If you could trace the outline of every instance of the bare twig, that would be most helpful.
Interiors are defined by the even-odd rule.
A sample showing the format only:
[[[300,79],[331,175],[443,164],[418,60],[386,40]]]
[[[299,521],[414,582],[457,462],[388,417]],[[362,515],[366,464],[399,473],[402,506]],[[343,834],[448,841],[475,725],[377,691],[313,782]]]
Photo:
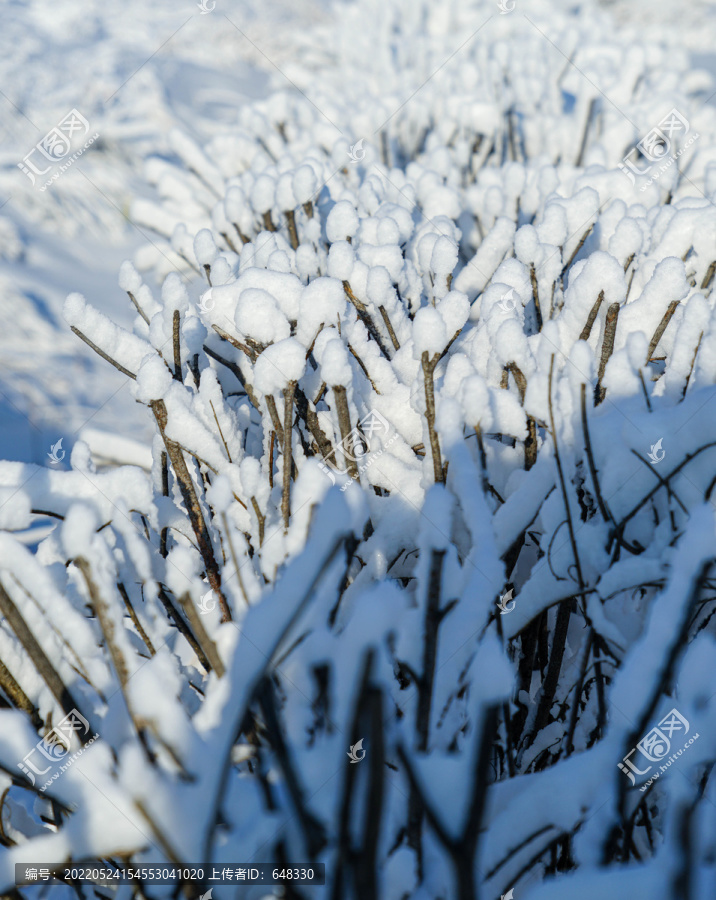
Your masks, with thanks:
[[[288,532],[290,516],[290,487],[292,460],[292,450],[291,445],[293,430],[292,426],[293,420],[293,402],[296,385],[296,381],[290,381],[283,392],[284,398],[283,449],[283,476],[281,505],[285,531]]]
[[[613,350],[620,306],[619,303],[614,303],[609,306],[607,313],[598,373],[598,381],[595,393],[596,405],[602,402],[606,394],[606,390],[602,385],[602,380],[605,372],[606,366],[612,354]]]
[[[33,663],[36,670],[43,680],[59,705],[67,715],[81,708],[78,704],[36,639],[4,586],[0,582],[0,612],[5,618]],[[87,734],[83,737],[78,735],[82,743],[86,743],[91,735]]]
[[[604,291],[602,290],[599,294],[597,299],[591,309],[584,327],[578,339],[586,341],[590,336],[592,328],[600,307],[604,299]]]
[[[433,463],[434,479],[436,483],[444,483],[444,476],[439,439],[435,426],[436,412],[433,377],[435,368],[439,359],[438,354],[431,359],[427,350],[422,352],[422,364],[424,380],[424,387],[426,402],[426,415]]]
[[[210,537],[197,495],[183,456],[180,445],[168,438],[165,431],[168,418],[166,407],[163,400],[150,401],[150,406],[154,414],[178,483],[206,570],[206,574],[211,587],[218,599],[222,613],[222,621],[230,621],[231,615],[228,604],[221,589],[221,573],[215,557]]]

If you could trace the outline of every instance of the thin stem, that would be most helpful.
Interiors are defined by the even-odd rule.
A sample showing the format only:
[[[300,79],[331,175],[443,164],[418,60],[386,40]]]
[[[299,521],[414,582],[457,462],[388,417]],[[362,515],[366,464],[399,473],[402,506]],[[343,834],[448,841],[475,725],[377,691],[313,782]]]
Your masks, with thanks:
[[[180,344],[180,315],[179,310],[174,310],[173,317],[173,348],[174,370],[174,379],[182,383],[182,370]]]
[[[439,439],[435,426],[436,412],[433,375],[438,359],[437,354],[431,362],[428,352],[424,351],[422,355],[422,364],[424,379],[424,386],[426,402],[426,414],[432,457],[435,483],[444,483],[444,476]]]
[[[353,453],[354,448],[351,442],[353,437],[351,429],[350,416],[346,389],[343,385],[333,386],[334,395],[336,403],[336,410],[341,434],[343,451],[346,463],[346,468],[350,477],[354,480],[360,481],[358,467],[355,459]]]
[[[282,500],[281,504],[285,531],[288,532],[290,516],[290,488],[292,461],[292,450],[291,446],[293,414],[293,403],[296,385],[296,381],[290,381],[283,392],[284,397],[283,450],[283,471]]]

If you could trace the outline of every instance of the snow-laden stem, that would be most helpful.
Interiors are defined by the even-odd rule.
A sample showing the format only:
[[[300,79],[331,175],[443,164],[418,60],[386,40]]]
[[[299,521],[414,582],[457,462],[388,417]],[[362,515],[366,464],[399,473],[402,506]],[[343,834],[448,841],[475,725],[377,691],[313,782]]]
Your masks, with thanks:
[[[130,300],[139,314],[148,326],[150,324],[150,320],[136,299],[134,295],[131,291],[127,291]]]
[[[299,778],[298,767],[284,737],[284,730],[280,723],[277,708],[272,676],[265,676],[257,688],[256,696],[260,705],[269,742],[284,777],[287,789],[301,829],[309,859],[313,862],[326,843],[324,826],[309,809],[304,789]]]
[[[296,226],[294,210],[288,210],[283,213],[286,219],[290,243],[293,250],[297,250],[299,245],[299,240]]]
[[[619,313],[620,307],[619,303],[613,303],[608,307],[606,318],[604,335],[601,352],[598,373],[597,385],[595,393],[595,405],[600,404],[606,395],[606,389],[602,386],[602,382],[607,363],[611,357],[613,351]]]
[[[273,429],[279,442],[283,446],[284,444],[284,430],[279,415],[275,399],[270,393],[265,398],[267,407],[271,420]]]
[[[205,653],[201,647],[195,636],[183,618],[174,605],[163,586],[159,584],[158,597],[166,612],[169,619],[173,622],[177,629],[183,636],[196,655],[200,663],[207,672],[212,671],[212,667]]]
[[[169,497],[168,457],[166,451],[162,451],[160,464],[161,468],[161,478],[162,496]],[[166,558],[168,551],[167,545],[168,527],[163,527],[160,536],[160,553],[163,558]]]
[[[435,483],[444,483],[444,476],[439,439],[435,426],[436,412],[434,386],[434,370],[440,358],[437,354],[431,359],[427,350],[422,352],[422,364],[425,396],[426,402],[426,418],[431,449]]]
[[[385,765],[382,692],[372,681],[375,652],[372,647],[365,654],[362,662],[357,699],[351,718],[349,740],[354,745],[360,738],[367,739],[370,754],[367,758],[368,768],[368,782],[365,788],[365,811],[362,816],[363,828],[356,846],[352,840],[351,829],[354,798],[359,773],[356,767],[348,763],[346,767],[339,807],[337,849],[333,866],[334,878],[330,893],[331,900],[341,900],[345,895],[345,872],[350,870],[357,897],[379,900],[376,858],[385,802]]]
[[[245,354],[252,363],[256,361],[256,353],[247,346],[227,332],[217,324],[213,324],[212,328],[220,337]]]
[[[642,705],[639,718],[624,740],[624,752],[628,752],[647,731],[661,697],[665,694],[673,678],[676,661],[686,645],[690,620],[697,603],[713,561],[709,559],[702,563],[690,584],[684,585],[684,592],[688,591],[679,627],[671,637],[660,670],[649,686],[646,702]],[[627,820],[627,783],[620,773],[616,777],[616,803],[611,807],[616,809],[617,816],[602,845],[602,859],[603,865],[620,858],[619,837],[625,833]]]
[[[442,617],[440,608],[442,572],[445,550],[432,550],[431,555],[429,576],[426,594],[423,639],[422,669],[418,686],[418,699],[416,723],[417,749],[421,752],[426,752],[429,744],[431,710],[434,688],[434,681],[439,627]]]
[[[498,726],[498,710],[496,706],[490,706],[484,709],[481,722],[480,738],[476,743],[475,757],[469,769],[473,779],[469,787],[469,800],[462,830],[457,838],[453,838],[430,803],[425,797],[411,761],[402,745],[398,746],[398,755],[404,767],[412,788],[418,795],[431,827],[449,855],[454,869],[457,889],[455,894],[456,900],[479,900],[475,876],[476,853],[484,814],[487,791],[490,781],[490,764],[494,741]]]
[[[705,274],[700,287],[701,290],[707,290],[710,286],[716,271],[716,259],[710,263],[710,264]]]
[[[296,385],[296,381],[290,381],[283,392],[284,400],[283,447],[283,476],[281,505],[285,531],[288,532],[290,516],[290,488],[292,464],[292,449],[291,444],[293,433],[293,403]]]
[[[543,317],[540,302],[536,272],[534,264],[530,264],[530,275],[536,319],[537,330],[541,332],[543,325]]]
[[[360,481],[357,463],[353,455],[354,447],[352,440],[350,416],[346,388],[340,385],[332,386],[336,404],[336,410],[342,442],[342,445],[345,449],[344,456],[348,473],[351,478],[356,481]]]
[[[217,678],[222,678],[225,672],[225,667],[218,652],[216,645],[205,630],[201,617],[197,612],[189,593],[184,593],[177,599],[196,638],[196,641],[202,652],[202,656],[206,659],[211,670],[215,672]]]
[[[30,629],[4,586],[0,582],[0,612],[16,636],[25,651],[30,658],[37,672],[43,680],[59,705],[67,716],[74,710],[82,711],[80,707]],[[88,734],[79,738],[84,745],[90,737]]]
[[[239,366],[235,363],[221,356],[210,348],[204,345],[203,348],[207,355],[221,364],[231,371],[236,377],[252,405],[257,412],[261,413],[261,409],[260,404],[251,384],[247,382]]]
[[[174,310],[173,317],[173,328],[172,332],[173,348],[173,353],[174,371],[173,376],[176,381],[182,382],[182,368],[180,342],[180,314],[179,310]]]
[[[127,663],[117,641],[117,633],[111,610],[110,601],[104,597],[92,575],[92,571],[89,561],[83,557],[77,556],[72,561],[83,576],[89,595],[91,606],[99,623],[102,634],[118,680],[127,711],[136,731],[138,738],[147,758],[151,762],[156,761],[154,755],[149,747],[144,727],[135,714],[127,689],[129,674]]]
[[[528,435],[524,442],[525,464],[525,469],[529,471],[536,462],[537,458],[537,436],[536,423],[534,417],[527,415],[527,427]],[[517,385],[520,396],[520,401],[523,406],[527,388],[527,382],[524,375],[516,363],[512,362],[505,367],[505,371],[511,372]]]
[[[125,606],[136,629],[146,646],[151,656],[156,655],[156,650],[151,640],[147,634],[131,602],[125,586],[122,582],[118,582],[117,585],[118,590],[124,602]]]
[[[383,305],[379,305],[379,310],[388,331],[393,346],[396,351],[401,348],[394,330],[388,314]]]
[[[542,685],[540,700],[531,732],[532,738],[547,725],[559,680],[566,643],[570,617],[575,605],[574,598],[570,598],[559,605],[546,676]],[[548,385],[548,401],[551,431],[554,448],[555,459],[564,506],[571,547],[580,591],[584,592],[584,583],[565,478],[561,460],[552,396],[552,390],[555,354],[551,358]]]
[[[82,340],[96,353],[112,365],[121,372],[136,381],[136,375],[127,369],[107,354],[102,350],[79,330],[75,326],[71,326],[71,330]]]
[[[253,675],[248,690],[240,692],[241,702],[228,712],[235,727],[232,741],[225,747],[225,751],[218,764],[218,775],[215,779],[210,800],[210,809],[209,824],[203,842],[201,859],[212,859],[212,849],[217,828],[219,824],[221,803],[226,793],[226,783],[232,764],[232,751],[234,743],[239,739],[243,730],[249,708],[266,673],[271,670],[276,653],[297,621],[304,612],[307,605],[317,594],[317,588],[347,539],[342,534],[334,539],[317,563],[311,560],[311,567],[314,574],[294,608],[292,616],[274,633],[270,647],[264,650],[265,661]]]
[[[345,294],[356,310],[358,316],[365,326],[369,334],[378,345],[381,352],[386,359],[390,360],[390,356],[376,327],[370,316],[367,308],[363,302],[356,297],[348,281],[344,279],[343,284]]]
[[[645,363],[645,365],[649,363],[665,331],[679,304],[679,301],[672,301],[669,305],[658,325],[649,343]]]
[[[598,478],[598,474],[594,459],[588,422],[586,402],[586,384],[581,383],[580,390],[581,419],[585,444],[585,448],[588,464],[598,506],[603,519],[606,523],[612,520],[612,519],[602,495]]]
[[[573,252],[561,271],[561,277],[564,278],[564,276],[571,266],[593,229],[594,225],[592,224],[583,234]]]
[[[579,337],[580,340],[588,341],[592,328],[604,298],[604,292],[602,289],[591,309],[584,327]]]
[[[196,492],[179,444],[168,438],[165,431],[168,417],[166,407],[162,400],[155,400],[150,403],[177,480],[205,567],[208,581],[218,599],[222,615],[222,621],[232,620],[228,604],[221,589],[221,575],[214,553],[210,537]]]
[[[34,728],[38,730],[43,727],[43,722],[40,716],[37,708],[28,697],[22,688],[0,658],[0,689],[9,699],[15,707],[27,713],[31,721]]]

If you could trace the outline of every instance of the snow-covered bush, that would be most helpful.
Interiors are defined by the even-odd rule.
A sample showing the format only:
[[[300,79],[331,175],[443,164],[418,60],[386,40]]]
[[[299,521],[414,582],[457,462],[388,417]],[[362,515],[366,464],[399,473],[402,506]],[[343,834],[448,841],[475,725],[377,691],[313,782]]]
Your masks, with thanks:
[[[530,897],[614,896],[692,897],[713,880],[714,661],[712,573],[716,536],[712,498],[716,457],[716,317],[712,295],[716,259],[712,112],[695,112],[690,97],[704,82],[678,77],[656,50],[602,42],[599,18],[574,37],[576,75],[529,23],[512,43],[475,39],[456,65],[383,124],[376,144],[355,145],[383,115],[373,93],[341,100],[329,77],[315,81],[317,101],[280,95],[241,112],[241,127],[205,148],[178,131],[171,137],[177,160],[149,164],[161,201],[136,204],[135,217],[164,236],[122,266],[119,283],[138,312],[133,333],[119,328],[77,293],[67,299],[64,318],[75,333],[124,374],[156,423],[151,474],[131,466],[97,471],[86,444],[76,443],[69,472],[5,463],[0,468],[0,689],[8,710],[0,711],[0,887],[13,885],[13,862],[77,860],[325,862],[329,888],[300,888],[301,896],[427,898],[492,896],[533,885]],[[373,44],[377,73],[419,56],[428,68],[465,28],[464,4],[394,3],[362,39],[350,17],[334,46],[350,76],[361,48]],[[649,131],[675,107],[700,137],[687,151],[688,177],[675,164],[644,190],[617,167],[639,136],[599,95],[619,86],[619,100]],[[633,789],[622,760],[674,708],[696,741],[664,780]],[[46,789],[27,758],[41,734],[76,709],[99,739]],[[12,537],[35,513],[63,520],[32,554]],[[391,18],[404,14],[404,44],[424,32],[427,52],[406,57]],[[346,122],[349,105],[360,128],[339,139],[321,116]],[[455,16],[446,33],[422,26],[436,7]],[[156,294],[146,272],[180,260]]]

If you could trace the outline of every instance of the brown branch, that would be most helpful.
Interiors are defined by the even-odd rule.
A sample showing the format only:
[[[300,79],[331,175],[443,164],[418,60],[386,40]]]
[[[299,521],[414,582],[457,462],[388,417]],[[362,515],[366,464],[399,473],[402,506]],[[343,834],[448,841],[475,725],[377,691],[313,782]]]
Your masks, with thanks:
[[[445,479],[443,469],[439,439],[435,427],[436,412],[433,375],[439,357],[436,355],[431,362],[428,351],[422,351],[422,364],[424,379],[424,387],[426,402],[426,414],[432,457],[435,483],[444,483]]]
[[[716,271],[716,260],[711,262],[711,263],[702,281],[700,288],[703,290],[707,289],[710,285]]]
[[[603,519],[606,522],[612,521],[612,517],[607,508],[602,495],[597,475],[597,471],[593,455],[587,415],[586,406],[586,386],[583,382],[580,389],[581,411],[581,416],[587,459],[589,468],[593,483],[598,506]]]
[[[252,495],[251,502],[258,521],[259,535],[259,546],[262,546],[264,538],[265,517],[261,511],[256,498]]]
[[[390,356],[375,325],[370,316],[367,308],[363,302],[358,299],[353,292],[349,282],[345,279],[343,282],[344,291],[350,302],[356,310],[359,318],[365,326],[369,334],[378,345],[381,352],[386,359],[390,360]]]
[[[247,382],[240,368],[236,363],[221,356],[212,349],[206,345],[202,346],[207,355],[226,367],[234,374],[245,392],[254,408],[261,414],[261,409],[260,404],[253,390],[252,385]]]
[[[535,308],[537,327],[538,331],[541,331],[543,326],[543,320],[539,298],[537,278],[534,264],[530,264],[530,274],[533,297]]]
[[[296,227],[294,210],[288,210],[284,212],[287,223],[289,235],[290,243],[291,246],[294,251],[298,249],[299,241]]]
[[[36,670],[45,683],[62,710],[68,715],[74,711],[81,711],[80,707],[36,639],[4,586],[0,582],[0,612],[6,618],[9,625],[33,663]],[[81,736],[78,732],[78,737],[83,744],[89,740],[90,735]]]
[[[218,324],[213,324],[212,327],[215,332],[224,340],[225,340],[237,349],[238,349],[244,353],[253,364],[256,360],[257,354],[247,346],[224,330]]]
[[[397,338],[388,314],[383,305],[379,305],[379,310],[388,331],[393,346],[396,351],[400,349],[400,345]]]
[[[180,315],[179,310],[174,310],[173,317],[173,348],[174,370],[173,378],[182,383],[182,371],[180,345]]]
[[[367,368],[357,353],[352,346],[348,343],[348,349],[355,359],[366,377],[369,381],[373,389],[378,396],[382,394],[375,384],[369,373]]]
[[[585,242],[593,230],[594,225],[592,223],[582,236],[575,249],[567,262],[562,269],[561,276],[563,277],[572,264],[577,255],[582,248]]]
[[[602,290],[599,294],[597,299],[593,305],[588,316],[586,323],[578,339],[586,341],[589,337],[601,305],[604,299],[604,291]]]
[[[186,592],[179,597],[178,601],[187,619],[198,644],[202,651],[205,658],[208,662],[210,669],[214,671],[218,679],[225,675],[225,667],[218,652],[216,645],[206,631],[200,616],[191,600],[190,594]]]
[[[138,313],[147,324],[150,324],[150,321],[146,314],[139,304],[135,297],[131,291],[127,291],[129,297],[131,301]]]
[[[136,375],[128,370],[102,350],[87,337],[74,326],[70,326],[72,332],[74,333],[90,347],[96,353],[124,374],[133,379],[136,380]]]
[[[17,708],[27,713],[31,720],[33,727],[37,730],[43,727],[43,721],[37,708],[28,697],[0,658],[0,688]]]
[[[231,612],[221,589],[221,573],[215,557],[210,537],[197,495],[186,464],[180,445],[176,442],[168,438],[165,431],[168,417],[166,407],[163,400],[154,400],[149,403],[154,414],[178,483],[206,571],[207,578],[218,599],[222,613],[222,622],[231,620]]]
[[[663,316],[652,337],[648,347],[645,364],[649,363],[663,335],[665,330],[669,323],[680,301],[672,301]]]
[[[156,651],[151,641],[141,623],[133,606],[123,583],[118,582],[117,587],[132,621],[138,633],[145,644],[151,656],[155,655]]]
[[[596,391],[596,405],[602,402],[606,394],[606,390],[602,385],[602,380],[605,372],[606,366],[612,354],[613,350],[620,306],[619,303],[614,303],[609,306],[606,317],[605,329],[598,372],[598,381]]]
[[[167,594],[163,586],[159,585],[158,596],[170,619],[175,625],[192,649],[200,663],[208,673],[211,671],[212,667],[205,653],[202,649],[195,636],[176,608]]]
[[[349,446],[351,435],[351,428],[349,408],[347,398],[346,387],[338,385],[333,387],[333,390],[336,403],[336,409],[342,441],[342,445],[348,473],[352,479],[360,482],[359,473],[356,461],[352,455],[353,446]]]

